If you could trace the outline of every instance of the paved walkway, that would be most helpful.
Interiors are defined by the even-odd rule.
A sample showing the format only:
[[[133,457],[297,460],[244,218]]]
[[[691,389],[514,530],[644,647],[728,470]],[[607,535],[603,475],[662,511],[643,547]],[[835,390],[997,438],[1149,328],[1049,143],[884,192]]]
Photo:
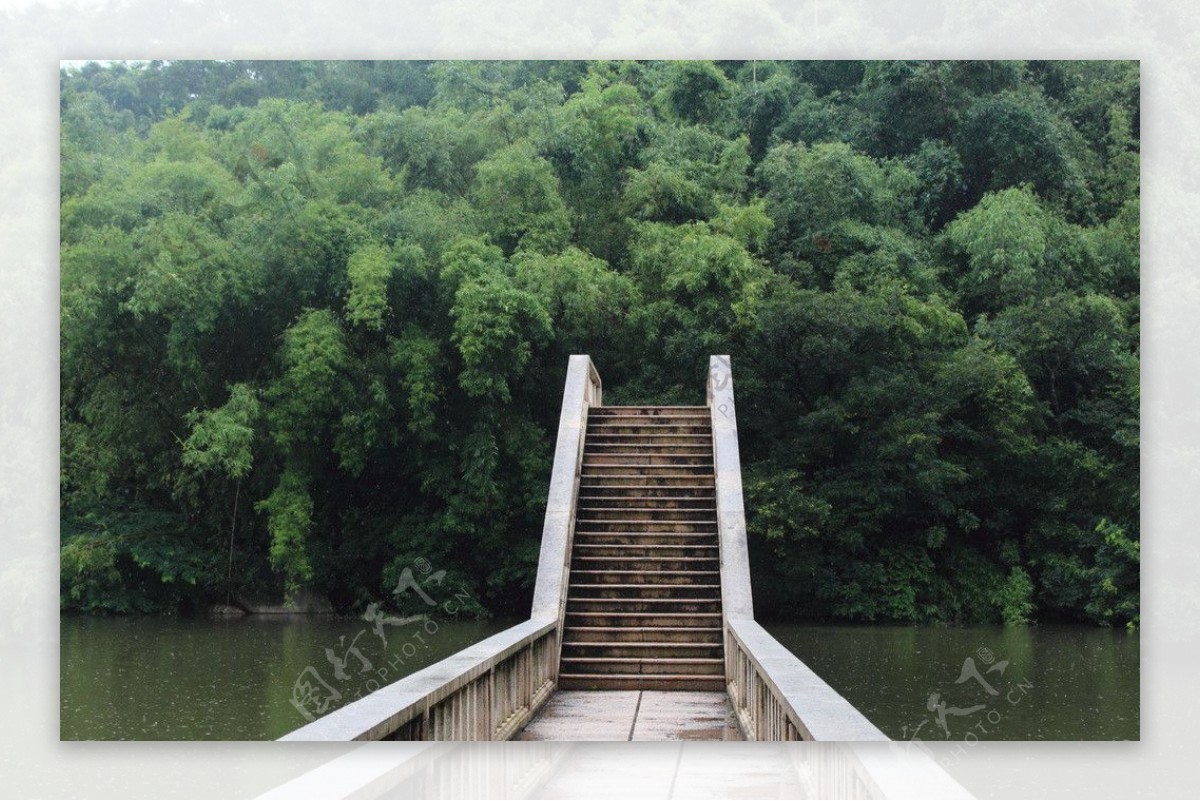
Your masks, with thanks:
[[[742,740],[724,692],[709,692],[633,690],[629,691],[558,691],[515,739],[554,741],[653,741],[676,740]]]

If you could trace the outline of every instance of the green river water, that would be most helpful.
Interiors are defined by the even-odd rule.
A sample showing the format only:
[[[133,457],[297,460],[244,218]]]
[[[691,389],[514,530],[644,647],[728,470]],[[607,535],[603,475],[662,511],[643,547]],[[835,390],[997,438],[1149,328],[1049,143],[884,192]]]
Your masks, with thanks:
[[[65,740],[251,740],[276,738],[304,724],[308,715],[336,707],[512,625],[515,621],[409,623],[382,627],[386,646],[370,624],[352,617],[251,617],[236,619],[62,617],[61,621],[61,738]],[[812,625],[767,625],[768,630],[894,739],[1112,739],[1137,739],[1139,730],[1138,635],[1121,631],[1065,626],[956,628]]]
[[[1054,625],[1022,627],[925,627],[806,625],[764,625],[778,639],[893,739],[950,740],[1137,740],[1139,736],[1139,633],[1093,627]]]

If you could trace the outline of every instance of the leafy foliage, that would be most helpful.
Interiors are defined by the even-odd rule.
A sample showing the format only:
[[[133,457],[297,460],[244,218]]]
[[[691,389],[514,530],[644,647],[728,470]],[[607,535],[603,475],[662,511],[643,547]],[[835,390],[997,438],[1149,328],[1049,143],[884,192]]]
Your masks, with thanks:
[[[307,540],[312,528],[313,501],[301,476],[295,470],[288,470],[283,475],[277,487],[268,497],[256,505],[256,510],[268,514],[268,527],[271,537],[269,553],[271,566],[285,575],[289,593],[294,593],[303,583],[313,578],[314,573],[308,553]]]
[[[741,444],[758,609],[768,615],[914,622],[1084,620],[1104,625],[1138,625],[1139,71],[1133,62],[372,62],[170,61],[62,71],[62,605],[118,613],[192,609],[232,591],[260,597],[311,587],[348,611],[387,597],[406,566],[424,558],[476,600],[470,612],[525,612],[532,587],[566,356],[591,353],[612,403],[698,403],[709,353],[731,353],[737,371]]]
[[[182,463],[201,472],[218,471],[232,479],[241,479],[248,475],[252,466],[252,447],[254,436],[254,424],[259,412],[259,404],[252,389],[243,383],[231,387],[229,400],[219,408],[203,412],[193,411],[184,417],[191,426],[193,432],[183,444]]]
[[[197,540],[197,533],[177,514],[136,506],[125,508],[92,504],[80,507],[63,519],[60,558],[62,605],[90,612],[129,613],[196,608],[205,598],[204,587],[218,581],[219,553]]]

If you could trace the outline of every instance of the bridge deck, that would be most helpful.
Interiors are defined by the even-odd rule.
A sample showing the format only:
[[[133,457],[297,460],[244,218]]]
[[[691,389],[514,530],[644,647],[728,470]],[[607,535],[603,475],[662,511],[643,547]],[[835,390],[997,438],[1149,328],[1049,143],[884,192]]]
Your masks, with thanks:
[[[514,739],[525,740],[582,741],[738,740],[742,739],[732,714],[727,695],[721,692],[632,690],[562,690],[556,692],[528,725]]]

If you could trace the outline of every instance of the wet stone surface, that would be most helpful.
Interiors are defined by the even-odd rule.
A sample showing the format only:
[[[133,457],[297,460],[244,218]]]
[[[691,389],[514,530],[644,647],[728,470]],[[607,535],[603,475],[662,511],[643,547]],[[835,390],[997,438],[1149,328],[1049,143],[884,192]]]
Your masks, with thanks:
[[[630,690],[626,691],[557,691],[540,712],[515,739],[554,741],[640,741],[697,740],[742,740],[725,694],[720,692]]]

